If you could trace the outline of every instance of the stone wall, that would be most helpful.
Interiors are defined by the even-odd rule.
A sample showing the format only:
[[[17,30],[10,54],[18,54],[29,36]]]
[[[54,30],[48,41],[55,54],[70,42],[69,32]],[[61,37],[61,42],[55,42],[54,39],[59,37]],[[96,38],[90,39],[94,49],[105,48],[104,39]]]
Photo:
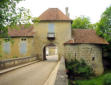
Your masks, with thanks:
[[[33,51],[32,55],[35,56],[39,55],[40,57],[37,58],[42,59],[43,59],[43,50],[44,46],[45,46],[51,43],[55,44],[58,49],[58,53],[59,55],[63,55],[64,53],[64,43],[69,40],[71,39],[71,22],[69,21],[57,21],[59,22],[55,21],[51,22],[45,21],[47,22],[41,22],[38,24],[34,24],[34,33],[35,31],[34,40],[33,47]],[[55,31],[55,40],[49,40],[47,39],[48,29],[48,24],[50,23],[54,23]]]
[[[99,75],[103,73],[104,69],[103,70],[102,57],[102,50],[100,46],[99,45],[89,44],[76,44],[74,45],[65,45],[65,58],[68,60],[75,59],[80,60],[81,59],[85,60],[87,64],[89,64],[94,70],[97,75]]]

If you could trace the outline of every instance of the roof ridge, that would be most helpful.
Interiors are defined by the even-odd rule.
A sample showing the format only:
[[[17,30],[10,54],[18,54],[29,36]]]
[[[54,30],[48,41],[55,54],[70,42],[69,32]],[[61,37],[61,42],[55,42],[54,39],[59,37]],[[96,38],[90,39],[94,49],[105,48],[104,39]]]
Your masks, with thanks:
[[[39,17],[40,21],[41,21],[54,20],[52,21],[57,20],[59,20],[62,21],[60,20],[65,21],[63,20],[67,21],[71,21],[71,19],[65,15],[62,11],[57,8],[48,8],[47,10],[42,13]]]
[[[97,34],[95,30],[93,29],[84,29],[86,30],[82,29],[74,29],[76,30],[72,30],[72,35],[73,33],[72,37],[72,39],[73,37],[75,42],[72,41],[74,40],[70,40],[64,43],[67,44],[76,44],[79,43],[77,44],[82,43],[86,44],[84,43],[95,44],[108,44],[108,42],[104,39],[98,35]]]

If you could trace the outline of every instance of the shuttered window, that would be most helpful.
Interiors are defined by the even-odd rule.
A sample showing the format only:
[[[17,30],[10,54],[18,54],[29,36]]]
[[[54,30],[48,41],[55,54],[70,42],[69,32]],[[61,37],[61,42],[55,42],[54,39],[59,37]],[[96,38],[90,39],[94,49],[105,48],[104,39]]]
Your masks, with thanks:
[[[27,43],[25,41],[21,41],[20,46],[20,52],[21,54],[25,54],[27,51]]]
[[[48,26],[48,32],[50,33],[54,33],[54,24],[53,23],[49,23]]]
[[[3,45],[3,51],[6,53],[10,53],[10,42],[4,42]]]

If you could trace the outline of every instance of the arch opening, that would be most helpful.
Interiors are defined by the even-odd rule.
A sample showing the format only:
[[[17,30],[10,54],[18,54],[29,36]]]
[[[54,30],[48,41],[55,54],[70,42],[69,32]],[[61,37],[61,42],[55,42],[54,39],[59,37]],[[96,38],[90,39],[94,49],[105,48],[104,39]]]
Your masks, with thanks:
[[[56,45],[54,44],[48,44],[50,45],[46,45],[43,50],[43,60],[52,60],[57,61],[58,59],[58,49]]]

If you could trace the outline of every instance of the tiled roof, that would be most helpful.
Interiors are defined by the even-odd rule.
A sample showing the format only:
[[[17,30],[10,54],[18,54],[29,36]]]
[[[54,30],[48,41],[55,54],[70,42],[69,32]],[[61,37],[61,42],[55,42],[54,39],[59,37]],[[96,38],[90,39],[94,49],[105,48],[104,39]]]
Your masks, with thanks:
[[[67,44],[72,44],[83,43],[96,44],[108,44],[108,42],[102,38],[97,35],[96,33],[97,32],[92,29],[73,29],[72,32],[72,40],[70,40],[64,43]]]
[[[43,13],[39,16],[40,21],[51,21],[55,20],[53,21],[58,20],[60,20],[63,21],[61,20],[66,21],[71,21],[71,19],[67,16],[64,14],[63,15],[63,11],[62,13],[58,8],[50,8],[48,9]]]
[[[34,34],[33,30],[33,26],[29,26],[26,28],[23,24],[22,27],[21,25],[19,29],[13,29],[9,28],[8,31],[8,35],[12,37],[19,37],[24,36],[25,37],[26,36],[27,37],[35,35]]]

